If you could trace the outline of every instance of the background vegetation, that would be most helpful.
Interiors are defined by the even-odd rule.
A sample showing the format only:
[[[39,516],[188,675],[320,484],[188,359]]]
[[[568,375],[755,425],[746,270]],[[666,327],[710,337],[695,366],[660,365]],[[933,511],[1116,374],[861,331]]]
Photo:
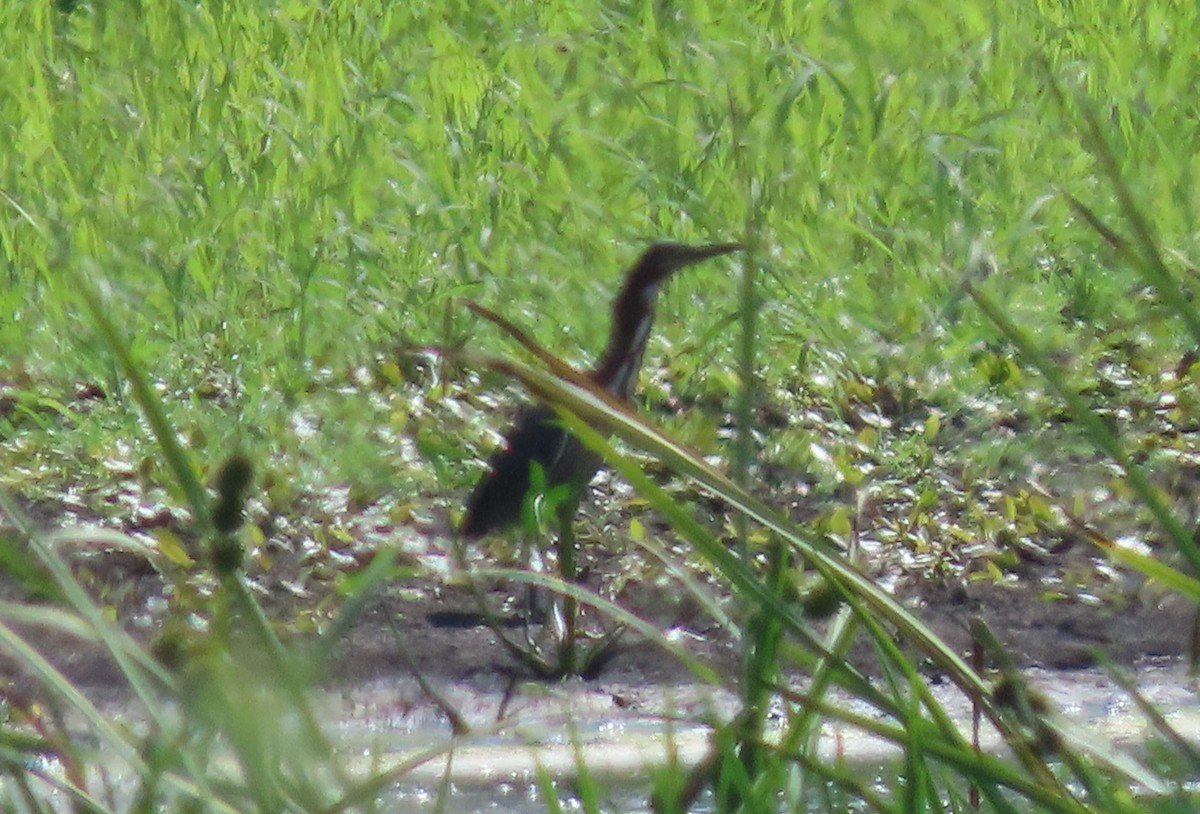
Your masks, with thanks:
[[[433,343],[502,351],[504,339],[453,302],[465,296],[494,307],[572,363],[585,365],[602,345],[619,272],[649,240],[742,240],[750,247],[742,273],[754,273],[757,336],[748,341],[745,290],[724,264],[699,266],[671,284],[643,379],[647,409],[692,449],[727,458],[746,349],[755,352],[752,490],[820,534],[870,539],[878,557],[924,577],[966,570],[999,581],[1031,550],[1042,553],[1069,534],[1055,501],[1100,529],[1164,551],[1166,536],[1053,385],[1078,394],[1148,472],[1151,486],[1185,522],[1195,515],[1195,341],[1178,317],[1196,279],[1197,11],[1186,4],[968,2],[949,10],[905,3],[312,3],[114,3],[9,3],[0,12],[0,349],[0,486],[50,526],[99,522],[132,532],[182,564],[196,517],[88,304],[98,302],[149,381],[196,474],[207,483],[230,452],[241,451],[260,471],[247,534],[249,574],[306,593],[314,582],[353,571],[385,542],[417,561],[439,543],[503,421],[504,381],[399,352]],[[1019,359],[1009,336],[967,296],[968,279],[1040,348],[1049,380]],[[1179,286],[1171,296],[1148,282],[1129,245],[1157,253]],[[1106,571],[1068,573],[1058,591],[1097,591]],[[308,604],[299,613],[316,625],[333,606]],[[1135,213],[1151,226],[1136,242],[1127,237]],[[1090,115],[1113,161],[1099,160]]]
[[[106,3],[66,13],[41,2],[7,8],[2,113],[11,146],[0,172],[6,213],[0,225],[5,281],[0,339],[7,382],[3,478],[18,494],[60,494],[68,485],[95,515],[113,511],[113,490],[165,486],[150,442],[78,303],[80,286],[98,288],[204,469],[238,447],[271,470],[275,509],[288,512],[300,494],[347,486],[356,506],[385,502],[420,514],[459,494],[490,444],[469,381],[461,420],[428,414],[464,382],[436,391],[387,364],[397,346],[467,339],[474,347],[497,347],[498,337],[451,302],[463,295],[498,307],[572,362],[587,363],[602,344],[618,272],[648,239],[748,239],[760,277],[759,396],[787,425],[762,431],[760,456],[820,489],[850,477],[877,485],[947,449],[965,484],[1015,471],[1053,477],[1072,432],[1057,425],[1040,383],[1014,365],[996,330],[964,301],[961,283],[968,269],[991,271],[984,285],[1123,426],[1163,407],[1151,400],[1188,345],[1132,271],[1067,205],[1064,190],[1112,220],[1115,197],[1082,142],[1078,119],[1048,91],[1051,76],[1102,118],[1125,177],[1168,251],[1190,275],[1194,216],[1193,83],[1187,10],[1105,4],[1091,6],[968,4],[951,15],[896,4],[863,11],[841,2],[744,8],[694,4],[450,6],[285,3],[272,6]],[[676,281],[665,303],[647,386],[650,405],[672,393],[716,408],[679,418],[683,441],[719,453],[721,411],[735,389],[737,283],[724,267],[704,267]],[[888,423],[933,416],[947,432],[930,445]],[[935,483],[927,502],[956,501]]]

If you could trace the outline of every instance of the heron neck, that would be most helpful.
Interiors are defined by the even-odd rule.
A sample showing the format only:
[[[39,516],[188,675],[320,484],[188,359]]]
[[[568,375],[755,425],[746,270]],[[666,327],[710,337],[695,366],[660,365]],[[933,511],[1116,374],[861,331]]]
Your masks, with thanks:
[[[599,363],[591,375],[596,384],[625,401],[631,397],[642,363],[644,353],[655,314],[654,306],[661,284],[657,282],[649,284],[640,284],[632,278],[615,301],[613,311],[613,328],[606,348]]]

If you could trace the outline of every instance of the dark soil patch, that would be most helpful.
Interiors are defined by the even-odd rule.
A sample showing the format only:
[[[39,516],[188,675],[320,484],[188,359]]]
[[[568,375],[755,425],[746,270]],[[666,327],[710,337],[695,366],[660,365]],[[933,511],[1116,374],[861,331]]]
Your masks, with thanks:
[[[952,589],[926,585],[906,598],[935,633],[964,655],[971,645],[966,623],[972,616],[981,619],[1003,640],[1017,664],[1065,670],[1093,667],[1097,649],[1119,663],[1132,663],[1143,657],[1180,656],[1189,652],[1197,611],[1173,597],[1160,601],[1145,600],[1120,607],[1091,605],[1077,599],[1046,600],[1035,587],[980,584]],[[374,602],[337,647],[325,682],[332,686],[351,686],[394,678],[398,683],[410,678],[413,666],[437,685],[463,685],[479,691],[497,690],[512,678],[533,677],[497,641],[489,627],[475,623],[472,598],[463,591],[445,591],[429,579],[418,588],[406,584],[405,599],[387,595]],[[600,681],[629,688],[662,689],[694,680],[685,667],[658,646],[629,634],[597,676]],[[64,634],[26,627],[25,634],[71,681],[82,687],[109,692],[125,685],[120,672],[99,647],[82,645]],[[725,675],[737,675],[740,654],[715,625],[696,620],[676,627],[687,650]],[[13,660],[4,658],[0,669],[16,690],[31,691],[34,685]],[[865,644],[854,660],[870,671],[872,662]],[[137,637],[149,641],[155,630],[149,628],[134,631]],[[522,631],[516,626],[510,632],[518,639]]]
[[[972,644],[967,624],[973,616],[985,622],[1005,645],[1017,665],[1066,670],[1094,667],[1098,651],[1119,663],[1131,664],[1144,657],[1183,656],[1189,652],[1197,610],[1175,597],[1137,602],[1121,607],[1091,605],[1077,599],[1044,600],[1039,589],[1019,585],[1007,586],[979,584],[955,589],[927,586],[906,598],[921,619],[955,650],[967,656]],[[402,645],[422,673],[449,682],[492,681],[497,674],[522,673],[520,666],[503,651],[487,627],[436,627],[428,617],[445,609],[448,602],[456,608],[466,607],[469,597],[436,597],[432,589],[428,598],[407,601],[383,600],[360,622],[344,645],[332,678],[353,684],[407,672],[405,661],[396,651]],[[615,657],[603,668],[601,680],[635,684],[672,685],[692,678],[684,666],[654,644],[628,637]],[[683,627],[685,649],[722,673],[736,674],[741,655],[715,625],[692,623]],[[854,660],[871,672],[871,661],[864,649]]]
[[[1124,586],[1108,585],[1102,602],[1083,591],[1061,591],[1062,561],[1031,568],[1010,584],[960,582],[952,586],[911,579],[902,583],[897,594],[936,634],[965,656],[971,645],[967,622],[976,616],[991,628],[1019,665],[1065,670],[1094,666],[1096,650],[1125,665],[1144,657],[1182,656],[1190,651],[1196,626],[1196,609],[1174,596],[1155,594],[1128,577]],[[439,684],[495,689],[515,677],[532,677],[497,641],[492,631],[476,619],[474,599],[465,590],[447,588],[434,578],[417,578],[375,598],[336,647],[325,682],[334,687],[410,678],[413,668]],[[160,626],[145,610],[149,598],[163,596],[164,580],[141,559],[129,552],[87,552],[72,559],[85,584],[99,592],[137,638],[150,643]],[[663,590],[631,590],[618,599],[622,605],[663,630],[671,628],[684,649],[725,675],[736,676],[741,656],[719,628],[686,604],[663,603]],[[102,650],[50,629],[25,625],[18,629],[77,686],[111,691],[124,686],[124,677]],[[627,687],[663,688],[689,682],[693,677],[678,660],[655,644],[628,634],[597,676],[600,681]],[[292,593],[268,590],[263,601],[269,616],[279,621],[291,618],[300,600]],[[32,691],[36,685],[11,658],[2,657],[0,671],[15,692]],[[592,551],[593,589],[620,564],[617,555]],[[11,581],[0,580],[0,598],[28,603],[29,597]],[[854,660],[866,671],[874,672],[866,637]],[[44,507],[32,507],[35,521],[50,527],[53,513]],[[497,585],[492,598],[499,606],[506,589]],[[1063,558],[1087,558],[1091,552],[1065,552]],[[1046,598],[1046,582],[1057,584],[1054,599]]]

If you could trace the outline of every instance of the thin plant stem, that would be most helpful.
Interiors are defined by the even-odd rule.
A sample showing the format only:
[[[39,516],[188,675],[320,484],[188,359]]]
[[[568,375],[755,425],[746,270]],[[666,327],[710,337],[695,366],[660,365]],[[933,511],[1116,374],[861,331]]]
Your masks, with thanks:
[[[575,585],[577,568],[576,561],[576,542],[574,536],[574,520],[581,497],[581,490],[575,489],[570,497],[558,506],[559,534],[557,546],[558,564],[561,580],[568,585]],[[560,669],[564,675],[573,675],[577,668],[577,650],[576,645],[578,604],[574,597],[568,594],[562,598],[564,622],[563,637],[560,646]]]

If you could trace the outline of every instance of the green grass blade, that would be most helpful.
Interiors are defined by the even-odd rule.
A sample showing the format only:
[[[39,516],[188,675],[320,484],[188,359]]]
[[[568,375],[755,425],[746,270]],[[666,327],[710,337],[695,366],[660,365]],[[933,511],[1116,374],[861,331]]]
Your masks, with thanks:
[[[201,539],[208,540],[213,531],[209,498],[195,471],[190,458],[179,441],[165,414],[162,403],[151,387],[140,365],[110,318],[100,294],[88,283],[80,281],[80,295],[98,333],[132,388],[134,397],[146,418],[168,465],[186,497]]]
[[[1117,437],[1091,409],[1070,382],[1070,378],[1036,345],[1028,333],[1016,326],[1004,311],[992,298],[967,280],[964,285],[968,294],[988,318],[1017,349],[1021,356],[1039,372],[1052,390],[1060,397],[1083,427],[1094,444],[1107,455],[1121,468],[1134,491],[1178,548],[1196,574],[1200,574],[1200,548],[1164,502],[1141,468],[1133,462]]]

